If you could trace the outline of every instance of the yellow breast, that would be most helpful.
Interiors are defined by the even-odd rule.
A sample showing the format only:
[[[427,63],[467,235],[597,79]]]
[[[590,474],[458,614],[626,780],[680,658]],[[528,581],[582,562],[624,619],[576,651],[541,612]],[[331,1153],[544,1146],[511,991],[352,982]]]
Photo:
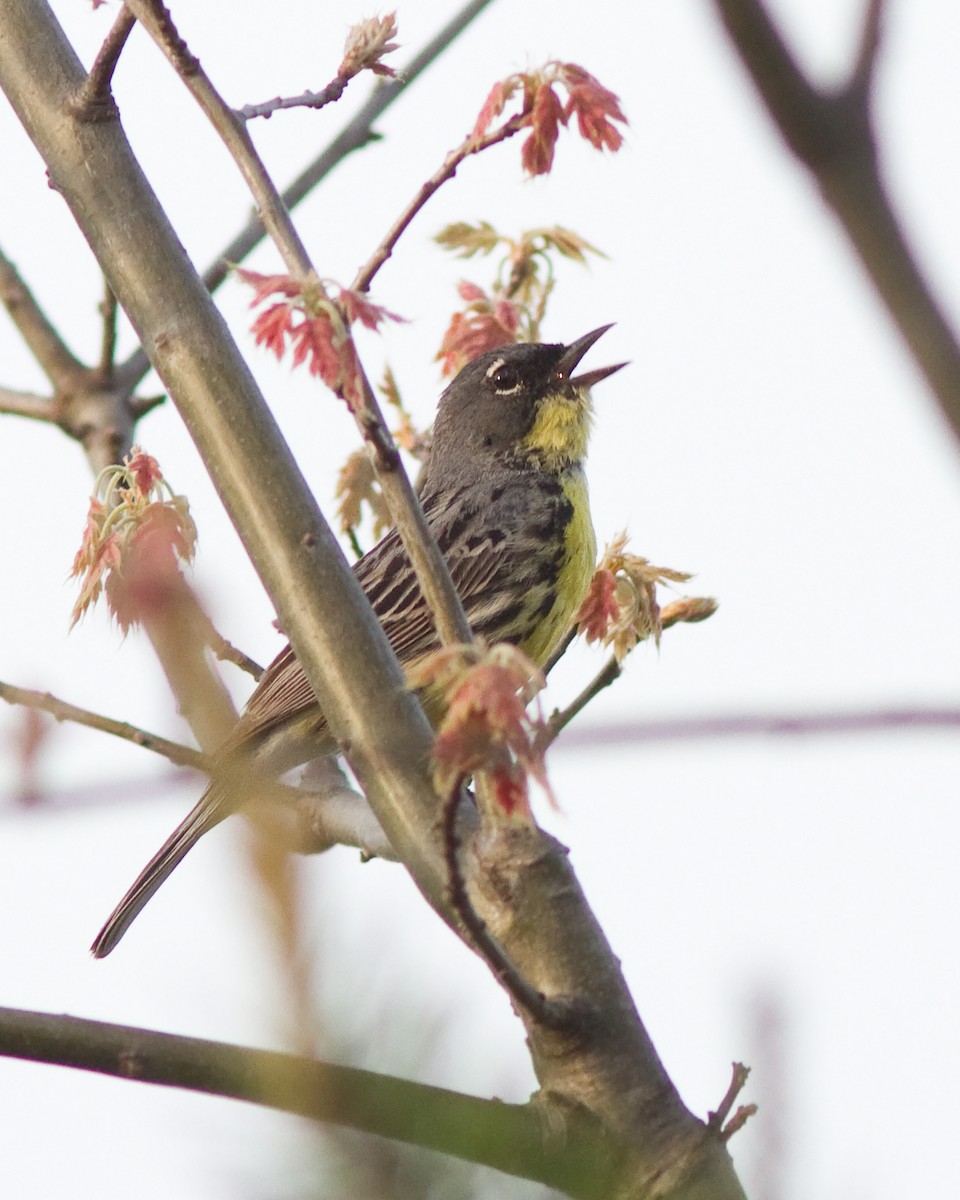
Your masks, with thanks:
[[[562,483],[564,495],[572,505],[573,515],[566,528],[564,537],[565,555],[556,583],[556,599],[551,609],[538,625],[533,634],[522,643],[522,648],[539,666],[544,664],[560,642],[583,599],[595,569],[597,546],[590,514],[587,486],[583,471],[578,467],[565,472]]]

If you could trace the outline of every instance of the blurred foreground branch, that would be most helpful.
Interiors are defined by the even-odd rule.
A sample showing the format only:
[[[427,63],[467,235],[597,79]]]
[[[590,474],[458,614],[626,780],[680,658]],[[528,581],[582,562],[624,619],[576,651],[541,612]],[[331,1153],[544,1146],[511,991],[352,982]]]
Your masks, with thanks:
[[[582,1135],[554,1139],[536,1107],[486,1100],[365,1070],[334,1065],[297,1056],[71,1017],[1,1008],[0,1013],[0,1055],[95,1072],[106,1075],[248,1101],[318,1121],[329,1122],[441,1152],[554,1186],[578,1197],[608,1198],[615,1162],[608,1149]]]

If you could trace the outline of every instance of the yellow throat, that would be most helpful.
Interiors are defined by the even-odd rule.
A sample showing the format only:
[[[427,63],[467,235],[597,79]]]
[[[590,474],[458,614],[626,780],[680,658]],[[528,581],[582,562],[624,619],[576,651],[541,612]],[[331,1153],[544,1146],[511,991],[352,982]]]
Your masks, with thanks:
[[[540,403],[533,426],[522,442],[523,451],[535,459],[541,468],[558,475],[568,467],[581,464],[585,458],[592,421],[592,405],[588,389],[575,389],[572,394],[559,393],[546,396]]]

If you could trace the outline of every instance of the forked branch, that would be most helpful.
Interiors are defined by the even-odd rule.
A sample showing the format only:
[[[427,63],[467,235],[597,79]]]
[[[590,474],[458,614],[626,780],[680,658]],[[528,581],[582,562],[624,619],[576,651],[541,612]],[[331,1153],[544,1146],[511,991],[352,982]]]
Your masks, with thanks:
[[[960,346],[943,309],[921,271],[891,203],[882,176],[872,118],[873,89],[881,40],[884,0],[868,0],[858,46],[846,83],[835,90],[820,89],[813,85],[780,34],[762,0],[713,0],[714,6],[770,114],[789,147],[813,174],[828,205],[835,213],[938,402],[956,437],[960,439]]]

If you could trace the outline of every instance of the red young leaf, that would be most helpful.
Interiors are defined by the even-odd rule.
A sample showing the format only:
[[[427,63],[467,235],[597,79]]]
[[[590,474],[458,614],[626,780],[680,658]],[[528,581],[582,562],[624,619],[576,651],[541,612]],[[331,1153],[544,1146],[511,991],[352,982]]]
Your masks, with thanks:
[[[254,289],[254,297],[249,306],[254,307],[272,295],[281,295],[290,298],[302,295],[303,286],[287,274],[277,274],[267,275],[240,267],[234,267],[234,272],[246,283],[250,284]]]
[[[180,583],[180,563],[192,559],[196,542],[196,532],[185,497],[172,495],[155,459],[135,447],[122,466],[110,466],[100,473],[89,509],[81,545],[70,574],[81,579],[80,593],[73,609],[72,626],[84,612],[105,591],[110,611],[125,632],[144,614],[144,593],[137,590],[144,577],[153,581],[147,599],[155,595],[161,582],[165,595],[174,583]],[[114,506],[108,510],[105,500]]]
[[[618,150],[622,142],[622,135],[612,122],[627,123],[617,96],[580,65],[553,60],[539,70],[515,74],[493,86],[483,106],[471,136],[472,141],[480,141],[485,137],[493,121],[502,114],[508,102],[518,90],[523,90],[520,111],[511,119],[520,127],[529,127],[532,131],[521,147],[523,168],[532,175],[545,174],[551,170],[560,125],[567,125],[571,116],[576,114],[579,133],[598,149]],[[568,93],[566,103],[562,103],[555,89],[558,84]]]
[[[327,313],[314,317],[309,317],[304,314],[302,320],[293,329],[290,335],[293,347],[292,363],[295,368],[306,362],[310,373],[321,378],[329,387],[336,389],[340,381],[341,367],[338,350],[334,343],[335,333],[332,323]]]
[[[90,528],[89,521],[85,531],[82,546],[75,557],[71,573],[75,577],[82,577],[81,587],[71,615],[71,628],[76,624],[87,608],[97,601],[103,588],[104,576],[119,566],[121,559],[121,541],[119,533],[112,533],[98,542],[87,536]]]
[[[256,316],[251,328],[256,345],[261,345],[274,354],[279,361],[285,352],[287,338],[292,335],[294,314],[299,311],[292,303],[280,301],[272,305]]]
[[[157,460],[135,446],[125,465],[132,476],[134,485],[139,492],[145,496],[155,487],[162,483],[163,477]]]
[[[590,641],[599,641],[612,647],[619,662],[641,641],[651,637],[658,645],[662,628],[661,613],[657,595],[658,586],[684,582],[690,578],[688,574],[652,564],[647,560],[626,550],[627,536],[621,532],[606,548],[576,618],[580,632]],[[684,613],[681,619],[696,619],[702,610],[698,607]],[[712,606],[706,616],[716,608],[715,601]]]
[[[381,18],[375,17],[368,18],[352,26],[348,32],[344,49],[344,57],[338,70],[340,77],[350,78],[363,69],[368,69],[376,74],[389,77],[396,77],[396,71],[382,62],[382,56],[398,48],[398,44],[390,40],[397,35],[396,13],[392,12]]]
[[[579,629],[589,643],[600,640],[605,637],[610,626],[620,616],[620,608],[616,598],[617,582],[613,571],[600,567],[593,576],[576,618]]]
[[[474,140],[483,136],[494,119],[502,113],[508,100],[518,86],[518,77],[512,76],[495,84],[488,95],[480,112],[471,135]]]
[[[546,727],[539,712],[531,717],[526,707],[546,682],[540,671],[518,648],[501,643],[488,651],[476,645],[445,648],[430,655],[407,673],[410,684],[416,687],[430,686],[443,694],[447,707],[436,736],[432,755],[437,789],[445,796],[459,779],[482,773],[491,778],[498,801],[508,814],[529,814],[526,778],[531,774],[552,798],[544,761]]]
[[[478,312],[454,313],[436,358],[442,363],[442,375],[454,375],[466,364],[487,351],[514,342],[519,317],[512,319],[509,327],[492,312]],[[499,303],[515,311],[514,306],[503,300]]]
[[[338,300],[348,324],[352,324],[358,321],[370,330],[375,330],[386,320],[405,324],[406,318],[392,312],[380,305],[373,303],[366,294],[342,287],[339,292]]]
[[[545,83],[536,89],[532,111],[532,132],[522,146],[521,157],[524,169],[531,175],[547,174],[552,166],[560,123],[566,123],[564,110],[556,93],[549,84]]]
[[[469,303],[487,300],[487,294],[481,287],[467,280],[461,280],[458,285],[458,291],[462,299]]]
[[[511,335],[511,340],[515,340],[520,322],[520,314],[517,305],[511,301],[504,298],[499,298],[494,305],[493,315],[497,324]]]
[[[591,74],[575,64],[558,64],[568,91],[568,101],[565,111],[565,120],[572,114],[576,114],[580,134],[596,148],[617,151],[622,143],[622,135],[610,122],[617,121],[625,124],[626,120],[616,95],[604,86]]]

